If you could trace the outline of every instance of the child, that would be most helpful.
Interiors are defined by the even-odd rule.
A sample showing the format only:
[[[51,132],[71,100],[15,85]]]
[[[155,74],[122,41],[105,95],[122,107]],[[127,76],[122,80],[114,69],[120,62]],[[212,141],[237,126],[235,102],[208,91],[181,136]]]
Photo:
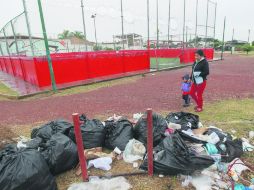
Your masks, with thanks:
[[[187,74],[183,76],[182,80],[183,80],[181,89],[182,91],[182,97],[184,101],[183,107],[188,107],[190,104],[190,100],[189,95],[191,84],[190,78],[188,74]]]

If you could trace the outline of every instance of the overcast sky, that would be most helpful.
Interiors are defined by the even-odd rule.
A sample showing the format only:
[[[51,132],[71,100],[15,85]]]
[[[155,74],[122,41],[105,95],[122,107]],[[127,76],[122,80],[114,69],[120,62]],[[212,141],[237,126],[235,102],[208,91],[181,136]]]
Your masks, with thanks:
[[[216,29],[216,38],[222,39],[223,23],[224,16],[227,16],[226,36],[226,40],[232,39],[232,31],[235,27],[235,39],[243,40],[247,41],[248,37],[248,29],[251,29],[250,41],[254,41],[254,25],[253,23],[254,13],[253,9],[254,5],[254,0],[212,0],[218,3]],[[120,0],[84,0],[85,6],[85,14],[87,35],[88,39],[94,41],[94,32],[93,21],[90,16],[95,13],[97,14],[96,22],[98,41],[112,41],[112,34],[121,34]],[[83,27],[81,13],[80,0],[41,0],[43,4],[43,8],[45,19],[47,32],[49,37],[55,37],[65,29],[83,31]],[[147,37],[146,0],[123,0],[124,20],[124,33],[137,33]],[[23,11],[23,7],[22,0],[0,0],[0,29],[11,19]],[[171,0],[171,28],[170,30],[173,35],[182,33],[183,19],[183,0]],[[37,4],[37,0],[26,0],[29,14],[29,19],[33,36],[41,36],[41,28]],[[159,0],[159,27],[160,35],[166,37],[167,33],[168,11],[168,4],[169,0]],[[186,0],[186,20],[188,28],[188,33],[195,34],[195,6],[196,0]],[[151,21],[150,26],[151,36],[156,36],[156,0],[150,0],[150,17]],[[206,19],[206,0],[199,0],[198,15],[198,25],[205,25]],[[24,18],[17,20],[15,29],[17,33],[26,34],[25,22]],[[215,12],[214,5],[210,2],[209,9],[208,25],[213,27],[214,21],[214,14]],[[198,27],[198,35],[205,35],[204,27]],[[211,27],[208,31],[208,36],[213,36],[213,30]],[[7,32],[11,34],[10,28]],[[179,35],[179,40],[182,39]]]

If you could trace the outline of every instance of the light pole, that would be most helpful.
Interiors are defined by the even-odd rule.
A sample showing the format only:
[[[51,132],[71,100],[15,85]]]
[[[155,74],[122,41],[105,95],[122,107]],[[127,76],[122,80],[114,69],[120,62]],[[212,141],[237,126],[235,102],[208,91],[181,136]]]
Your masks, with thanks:
[[[250,28],[248,31],[248,42],[250,45]]]
[[[29,37],[29,41],[31,48],[32,56],[34,56],[34,50],[32,41],[31,32],[29,21],[28,17],[26,4],[26,0],[23,0],[24,14],[25,12],[26,23]]]
[[[123,4],[122,0],[121,1],[121,18],[122,32],[122,45],[123,51],[125,49],[124,44],[124,39],[123,41],[124,37],[124,27],[123,20],[124,22],[123,13]],[[127,40],[128,40],[128,39],[127,38]]]
[[[226,17],[224,17],[224,22],[223,33],[222,46],[221,57],[221,61],[223,58],[224,48],[225,44],[224,40],[225,34],[226,20]]]
[[[147,0],[147,37],[148,35],[147,39],[148,37],[147,42],[147,49],[150,49],[150,21],[149,8],[150,4],[149,6],[149,0]]]
[[[83,27],[85,39],[87,41],[86,27],[85,22],[84,11],[84,7],[83,0],[81,0],[81,3],[82,15]],[[86,43],[85,47],[87,52],[88,48],[87,50],[87,42],[85,42]]]
[[[216,28],[216,24],[217,10],[217,3],[215,3],[215,12],[214,25],[214,43],[213,44],[215,49],[215,38]]]
[[[208,21],[209,7],[209,0],[207,0],[207,9],[206,22],[205,36],[205,49],[207,46],[207,40],[208,26]]]
[[[234,27],[233,29],[232,37],[231,46],[231,54],[233,54],[233,46],[234,34]]]
[[[95,39],[96,43],[96,48],[98,49],[97,35],[96,26],[96,14],[94,14],[90,17],[93,19],[94,23]]]
[[[197,46],[197,33],[198,19],[198,0],[196,0],[196,21],[195,34],[195,46]]]
[[[159,12],[158,14],[159,11],[158,8],[159,10],[158,5],[158,0],[156,0],[156,13],[157,17],[156,15],[157,21],[157,45],[156,45],[158,50],[159,46],[159,22],[158,24],[159,21],[158,16]]]
[[[185,21],[186,7],[186,0],[184,0],[184,13],[183,26],[183,50],[184,48],[185,44],[184,46],[185,40],[185,36],[184,38],[185,34]]]
[[[170,35],[170,21],[171,17],[170,19],[171,13],[171,0],[169,0],[169,12],[168,25],[168,45],[169,47]]]

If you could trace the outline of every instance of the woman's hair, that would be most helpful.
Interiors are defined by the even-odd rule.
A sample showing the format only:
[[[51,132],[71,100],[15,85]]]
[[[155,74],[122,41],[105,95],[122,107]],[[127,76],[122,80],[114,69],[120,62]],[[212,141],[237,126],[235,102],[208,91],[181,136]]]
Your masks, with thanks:
[[[195,52],[195,53],[203,57],[205,57],[204,52],[204,51],[200,49]]]

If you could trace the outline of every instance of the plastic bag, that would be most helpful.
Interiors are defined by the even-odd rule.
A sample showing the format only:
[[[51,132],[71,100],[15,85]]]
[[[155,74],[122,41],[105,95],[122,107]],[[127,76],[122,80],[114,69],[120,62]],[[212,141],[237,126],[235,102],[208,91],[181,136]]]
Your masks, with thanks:
[[[41,154],[37,150],[31,149],[17,149],[15,145],[9,145],[3,149],[0,153],[0,189],[3,190],[57,190],[57,186],[54,178],[51,174],[48,167],[46,162]]]
[[[57,121],[52,121],[38,128],[33,129],[31,135],[31,137],[32,139],[38,137],[42,138],[44,140],[48,140],[52,137],[51,136],[57,133],[61,133],[67,135],[68,137],[68,134],[71,128],[73,128],[73,125],[70,123],[66,121],[62,120],[55,120]]]
[[[122,118],[117,121],[106,121],[105,124],[106,135],[105,142],[105,147],[112,150],[116,148],[117,146],[121,151],[125,150],[125,148],[129,140],[133,139],[133,127],[131,122],[126,119]]]
[[[160,143],[163,139],[165,136],[164,134],[166,130],[168,127],[166,120],[161,115],[154,113],[153,114],[153,145],[154,147]],[[147,140],[147,114],[144,114],[139,120],[135,126],[134,129],[134,134],[135,138],[146,146]]]
[[[146,149],[142,143],[134,139],[133,139],[131,140],[130,140],[128,144],[127,144],[125,149],[123,153],[123,158],[125,162],[132,163],[136,161],[141,159],[142,160],[144,155],[146,151]]]
[[[60,133],[53,135],[50,140],[45,143],[45,144],[41,145],[40,151],[46,161],[47,162],[51,172],[54,175],[56,175],[73,168],[77,165],[78,161],[78,157],[77,148],[74,142],[68,137]]]
[[[210,166],[214,163],[213,159],[209,156],[203,155],[196,155],[188,149],[187,145],[185,143],[181,138],[179,134],[175,133],[177,134],[173,134],[170,136],[165,138],[154,150],[154,172],[159,174],[170,175],[182,174],[189,175],[195,171],[197,170],[201,170]],[[146,156],[144,161],[141,166],[141,169],[143,169],[147,170],[148,167],[147,156]]]
[[[169,113],[166,117],[166,121],[169,123],[173,123],[180,124],[182,128],[182,130],[195,129],[197,129],[199,125],[199,116],[191,113],[181,112],[177,112],[175,113]]]
[[[105,137],[105,130],[104,126],[101,121],[100,121],[96,119],[91,120],[87,119],[85,115],[81,115],[80,118],[81,123],[82,121],[81,128],[81,132],[83,140],[83,144],[85,149],[89,149],[98,147],[102,147],[104,143]],[[76,142],[74,128],[71,128],[69,135],[70,138],[75,142]]]
[[[131,189],[131,185],[128,182],[124,177],[116,177],[118,178],[106,179],[90,179],[89,182],[81,183],[77,184],[73,184],[67,189],[70,190],[127,190]]]

